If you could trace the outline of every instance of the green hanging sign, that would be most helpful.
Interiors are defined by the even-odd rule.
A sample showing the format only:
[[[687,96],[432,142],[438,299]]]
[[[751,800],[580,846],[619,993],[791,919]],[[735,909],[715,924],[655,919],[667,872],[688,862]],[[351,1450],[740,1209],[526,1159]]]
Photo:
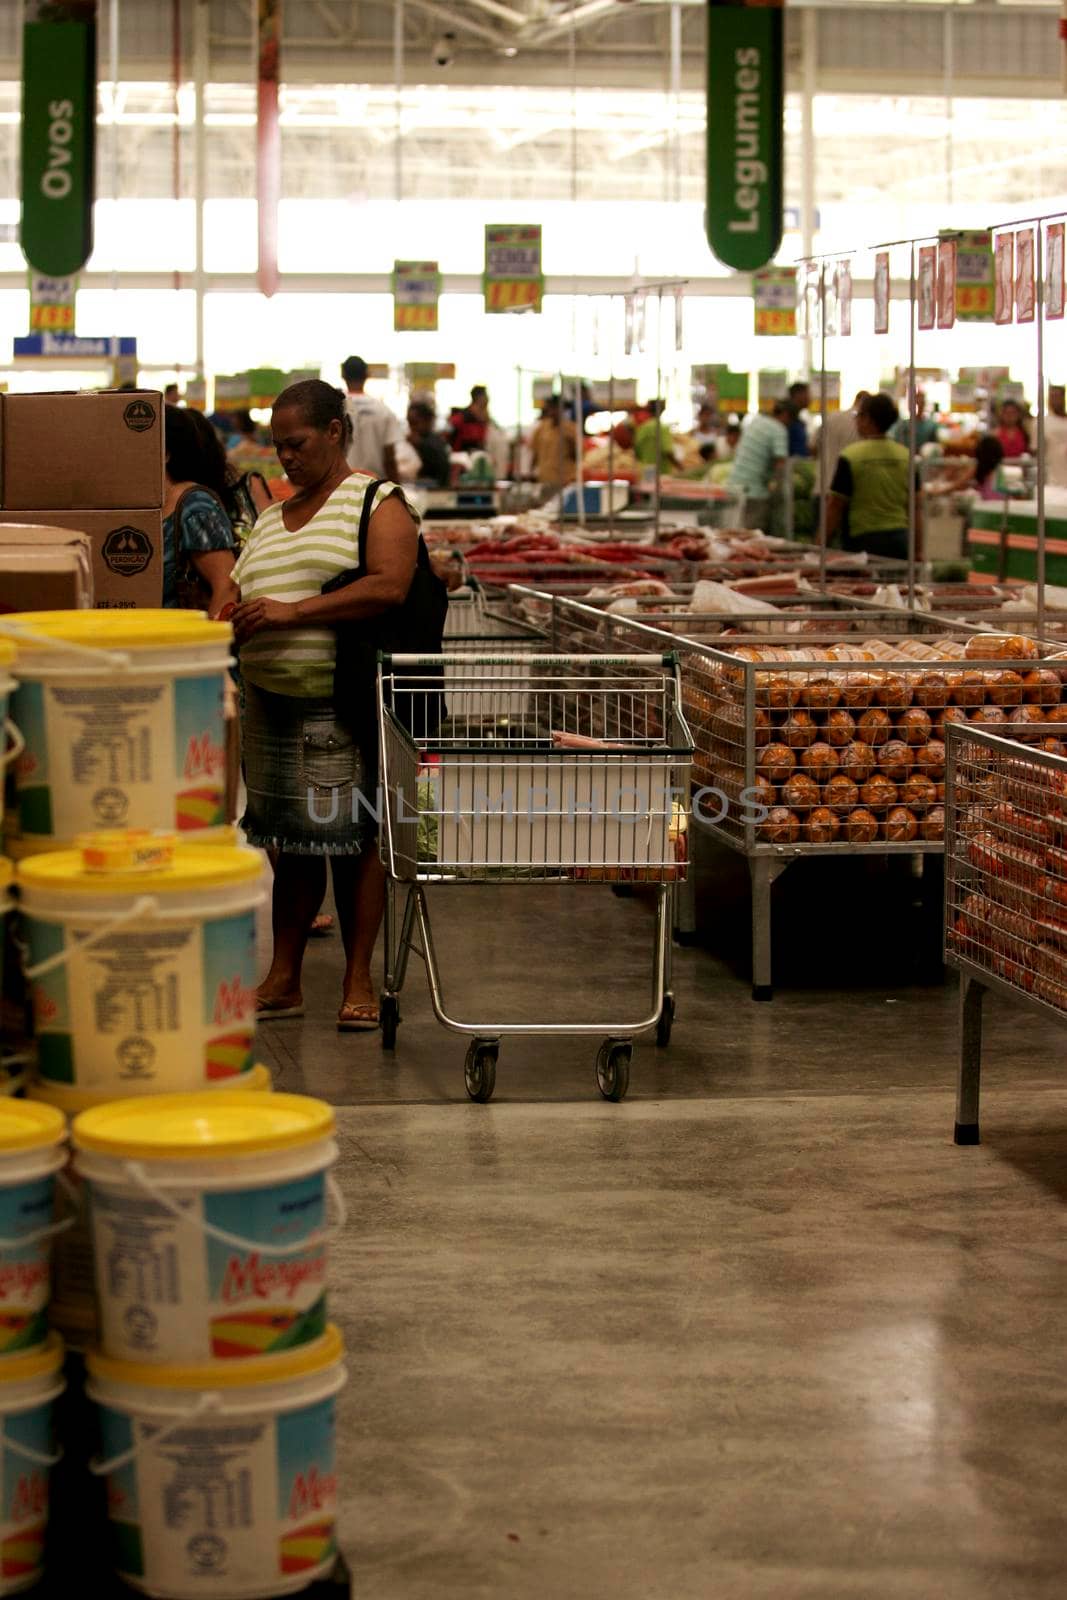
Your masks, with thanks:
[[[93,242],[94,162],[96,102],[96,46],[94,6],[69,4],[49,8],[60,14],[60,20],[28,21],[23,29],[23,99],[21,153],[21,213],[20,242],[30,267],[53,278],[76,274],[89,258]]]
[[[706,231],[710,247],[721,262],[740,271],[754,271],[772,261],[781,244],[783,211],[784,19],[780,0],[708,0],[707,61]]]

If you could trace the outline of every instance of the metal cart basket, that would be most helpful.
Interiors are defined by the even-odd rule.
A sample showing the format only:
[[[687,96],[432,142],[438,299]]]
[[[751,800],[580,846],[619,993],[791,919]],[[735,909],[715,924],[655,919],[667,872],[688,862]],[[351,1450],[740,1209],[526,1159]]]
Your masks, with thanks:
[[[683,716],[677,663],[673,655],[555,656],[503,651],[449,655],[449,713],[431,740],[416,740],[408,730],[435,725],[425,714],[428,698],[440,689],[437,657],[395,655],[380,663],[378,685],[382,813],[381,852],[388,875],[385,930],[386,975],[381,1004],[383,1046],[394,1047],[407,960],[413,952],[425,962],[434,1014],[444,1026],[469,1038],[464,1080],[470,1098],[486,1102],[493,1093],[500,1038],[506,1035],[605,1035],[597,1056],[596,1081],[604,1097],[619,1101],[627,1090],[633,1036],[654,1028],[661,1046],[669,1040],[675,1008],[670,986],[671,894],[685,874],[686,812],[694,741]],[[656,905],[651,1008],[635,1021],[505,1024],[454,1020],[445,1008],[424,885],[540,884],[560,882],[653,885]],[[406,890],[402,914],[397,921],[397,889]]]

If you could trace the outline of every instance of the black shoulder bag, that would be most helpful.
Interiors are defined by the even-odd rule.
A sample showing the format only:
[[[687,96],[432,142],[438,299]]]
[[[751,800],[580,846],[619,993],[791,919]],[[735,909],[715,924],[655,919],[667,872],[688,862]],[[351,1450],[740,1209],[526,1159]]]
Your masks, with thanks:
[[[432,568],[425,542],[419,534],[416,569],[405,602],[374,617],[335,623],[336,649],[333,702],[338,721],[350,731],[359,744],[366,765],[377,771],[376,677],[378,652],[440,655],[448,606],[447,589]],[[399,718],[418,745],[433,739],[445,716],[443,664],[419,673],[427,692],[403,697],[405,704],[397,709]],[[342,589],[367,576],[366,553],[369,525],[380,480],[369,485],[364,498],[358,536],[358,567],[342,572],[321,587],[324,594]]]

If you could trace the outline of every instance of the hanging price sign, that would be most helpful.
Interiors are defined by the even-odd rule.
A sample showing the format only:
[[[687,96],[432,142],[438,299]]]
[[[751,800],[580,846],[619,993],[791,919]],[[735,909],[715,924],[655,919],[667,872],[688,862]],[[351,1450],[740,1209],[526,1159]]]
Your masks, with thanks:
[[[997,325],[1012,324],[1014,312],[1014,234],[1007,232],[999,235],[995,242],[995,287],[994,320]]]
[[[853,293],[851,261],[843,260],[837,263],[835,278],[838,307],[838,332],[841,337],[850,337],[852,333],[852,303]]]
[[[485,261],[483,284],[486,313],[525,311],[541,312],[543,295],[542,252],[542,230],[540,225],[487,225],[485,231]]]
[[[918,254],[917,287],[917,326],[920,331],[929,331],[935,327],[937,306],[937,248],[931,245],[920,247]]]
[[[754,328],[756,335],[777,336],[795,336],[797,331],[797,275],[793,267],[767,267],[753,274]]]
[[[887,334],[889,330],[890,284],[890,258],[888,252],[878,252],[875,257],[873,289],[874,305],[874,331],[877,336]]]
[[[1046,236],[1046,263],[1045,310],[1046,317],[1051,320],[1063,319],[1065,310],[1065,223],[1049,224]]]
[[[956,235],[957,254],[956,269],[956,319],[965,322],[991,321],[994,308],[994,267],[991,232],[987,230],[968,230]]]
[[[394,310],[394,331],[438,331],[439,319],[440,271],[437,262],[395,261],[393,278]]]
[[[1015,247],[1015,306],[1016,318],[1019,323],[1029,323],[1034,321],[1036,292],[1035,271],[1035,242],[1034,229],[1020,229],[1016,234]]]
[[[946,331],[954,326],[956,314],[957,248],[956,240],[943,240],[938,247],[937,258],[937,327]]]
[[[53,277],[33,272],[29,274],[30,306],[29,332],[75,333],[75,307],[77,280],[74,276]]]

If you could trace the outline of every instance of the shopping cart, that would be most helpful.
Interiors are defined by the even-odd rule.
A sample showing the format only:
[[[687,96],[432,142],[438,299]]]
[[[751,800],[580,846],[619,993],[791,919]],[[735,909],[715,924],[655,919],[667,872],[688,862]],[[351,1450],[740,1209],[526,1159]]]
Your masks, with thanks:
[[[456,699],[433,739],[417,743],[408,730],[436,726],[431,699],[441,690],[436,657],[400,655],[382,659],[378,680],[382,817],[381,852],[388,875],[385,929],[386,973],[381,1002],[382,1045],[393,1049],[400,1017],[399,998],[412,952],[425,962],[433,1011],[441,1025],[469,1038],[464,1081],[471,1099],[487,1102],[493,1093],[500,1040],[507,1035],[604,1035],[596,1060],[596,1082],[604,1098],[621,1101],[628,1087],[633,1036],[655,1028],[658,1044],[668,1044],[676,1005],[669,985],[672,888],[685,876],[687,810],[693,741],[681,710],[679,670],[674,655],[552,656],[503,651],[448,656]],[[651,1010],[635,1021],[564,1023],[463,1022],[447,1014],[424,886],[559,882],[654,885],[656,902]],[[398,924],[398,890],[406,896]]]

